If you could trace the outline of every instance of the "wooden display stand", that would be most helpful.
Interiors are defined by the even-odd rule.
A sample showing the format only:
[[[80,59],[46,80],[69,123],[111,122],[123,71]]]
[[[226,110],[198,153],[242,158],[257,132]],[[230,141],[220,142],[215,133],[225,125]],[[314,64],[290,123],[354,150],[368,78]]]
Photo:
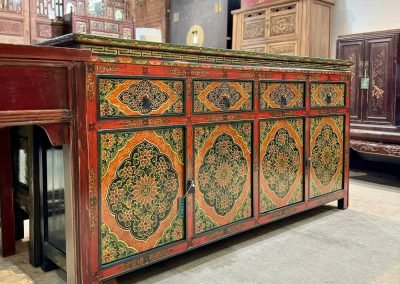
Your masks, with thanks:
[[[46,45],[69,46],[89,50],[92,55],[89,63],[68,63],[80,68],[71,77],[76,83],[70,102],[74,111],[63,112],[66,122],[71,120],[69,141],[74,147],[71,164],[73,176],[71,185],[73,201],[69,212],[73,226],[72,250],[67,250],[67,268],[74,273],[70,279],[79,283],[97,283],[201,246],[276,220],[337,200],[339,208],[345,209],[348,205],[349,133],[349,112],[350,62],[334,60],[271,55],[115,39],[77,34],[73,34],[49,41]]]
[[[335,3],[335,0],[271,0],[269,1],[258,1],[263,3],[246,7],[232,12],[233,16],[233,49],[282,54],[323,57],[330,57],[330,50],[332,22],[332,8]]]
[[[399,76],[400,68],[397,62],[400,51],[400,30],[385,31],[357,34],[342,36],[337,40],[337,57],[354,61],[356,64],[351,67],[352,76],[351,89],[351,106],[350,110],[351,116],[351,148],[358,152],[382,155],[387,156],[400,157],[400,85]],[[366,80],[366,86],[361,85],[363,78],[369,78],[369,81]]]

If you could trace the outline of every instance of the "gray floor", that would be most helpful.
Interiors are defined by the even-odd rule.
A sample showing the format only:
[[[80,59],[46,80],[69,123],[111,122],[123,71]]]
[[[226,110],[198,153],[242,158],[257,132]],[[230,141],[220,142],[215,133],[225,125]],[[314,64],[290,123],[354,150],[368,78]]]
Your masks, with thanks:
[[[400,179],[386,176],[366,175],[361,172],[353,172],[350,186],[350,208],[344,211],[336,209],[335,204],[326,206],[268,225],[193,251],[119,278],[113,283],[170,283],[176,284],[199,283],[359,283],[400,283]],[[57,272],[43,273],[39,270],[30,268],[27,262],[26,250],[20,245],[18,254],[15,258],[0,259],[0,283],[64,283]]]
[[[137,272],[119,278],[117,283],[318,283],[400,283],[400,181],[398,180],[366,176],[362,173],[352,173],[359,179],[351,179],[350,208],[344,211],[336,209],[334,205],[322,207],[263,227],[177,257]],[[371,179],[398,185],[397,187],[378,184],[370,181]]]

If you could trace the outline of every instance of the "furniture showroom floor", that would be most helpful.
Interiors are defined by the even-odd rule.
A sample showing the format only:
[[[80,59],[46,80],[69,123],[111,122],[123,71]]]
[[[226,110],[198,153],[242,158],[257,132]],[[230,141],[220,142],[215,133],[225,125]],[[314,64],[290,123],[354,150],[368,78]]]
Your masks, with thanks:
[[[400,177],[385,176],[359,171],[352,171],[350,185],[350,208],[344,211],[337,209],[334,203],[271,224],[176,257],[133,273],[123,276],[112,282],[119,283],[248,283],[400,283]],[[65,283],[59,271],[44,273],[38,268],[31,267],[28,263],[27,242],[18,242],[17,255],[7,258],[0,258],[0,283],[37,283],[44,284]]]

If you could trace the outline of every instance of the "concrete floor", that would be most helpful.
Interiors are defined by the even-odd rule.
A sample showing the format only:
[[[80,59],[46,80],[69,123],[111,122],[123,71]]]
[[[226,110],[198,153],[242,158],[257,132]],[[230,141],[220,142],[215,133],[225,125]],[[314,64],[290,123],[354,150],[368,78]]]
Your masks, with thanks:
[[[393,283],[400,284],[400,177],[376,175],[352,171],[350,186],[350,208],[344,211],[336,209],[334,203],[288,218],[193,251],[118,278],[113,283],[231,283]],[[31,268],[27,263],[27,253],[23,246],[19,246],[19,255],[5,259],[0,258],[0,283],[65,283],[58,272],[43,273],[38,269]]]

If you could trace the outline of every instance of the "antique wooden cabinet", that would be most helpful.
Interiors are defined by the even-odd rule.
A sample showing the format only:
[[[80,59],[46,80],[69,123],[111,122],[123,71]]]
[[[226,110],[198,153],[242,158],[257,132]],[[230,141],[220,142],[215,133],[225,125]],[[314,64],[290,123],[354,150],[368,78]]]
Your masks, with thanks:
[[[78,245],[80,260],[80,282],[94,283],[147,265],[200,246],[272,221],[336,200],[342,210],[348,206],[348,154],[350,71],[351,62],[326,59],[317,59],[143,42],[73,34],[49,41],[45,44],[84,49],[92,52],[91,62],[87,63],[85,76],[78,80],[86,80],[86,92],[81,97],[78,111],[79,167],[81,175],[76,206],[79,213]]]
[[[63,24],[61,20],[63,13],[63,2],[59,0],[0,0],[0,43],[25,44],[29,44],[34,43],[55,37],[63,34]]]
[[[65,0],[65,14],[64,19],[65,25],[64,34],[74,32],[120,38],[129,39],[134,39],[134,30],[131,1],[117,0]]]
[[[233,11],[233,49],[283,54],[324,57],[330,57],[330,49],[332,21],[332,8],[335,2],[334,0],[271,0],[269,1],[259,1],[260,4],[248,6],[239,10]]]
[[[219,48],[232,48],[232,18],[231,11],[240,8],[240,0],[221,0],[217,1],[213,0],[201,1],[189,0],[170,0],[170,42],[173,43]]]
[[[355,150],[361,152],[372,153],[400,157],[400,66],[397,60],[400,54],[400,30],[387,31],[340,36],[337,42],[337,57],[354,61],[356,63],[351,68],[352,76],[350,101],[351,125],[351,147]],[[363,79],[366,83],[365,87],[361,85]],[[368,78],[368,81],[362,78]]]

